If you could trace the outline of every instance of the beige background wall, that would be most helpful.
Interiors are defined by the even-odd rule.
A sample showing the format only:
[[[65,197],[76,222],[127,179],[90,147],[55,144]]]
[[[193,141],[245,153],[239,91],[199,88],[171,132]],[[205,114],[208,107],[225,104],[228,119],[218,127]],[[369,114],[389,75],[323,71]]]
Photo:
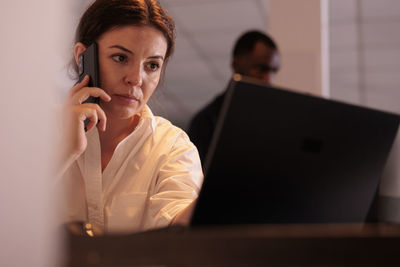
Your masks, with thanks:
[[[280,86],[327,97],[329,96],[329,89],[328,40],[328,6],[326,0],[304,0],[300,1],[286,0],[268,0],[268,31],[275,38],[279,45],[282,56],[282,70],[278,73],[276,83]]]

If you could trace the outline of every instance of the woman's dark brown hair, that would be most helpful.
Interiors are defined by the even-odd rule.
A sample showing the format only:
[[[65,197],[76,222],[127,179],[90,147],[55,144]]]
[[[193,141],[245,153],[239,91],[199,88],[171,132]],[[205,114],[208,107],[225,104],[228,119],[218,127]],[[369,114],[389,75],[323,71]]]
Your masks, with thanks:
[[[150,26],[154,27],[162,32],[167,41],[167,49],[165,58],[166,62],[173,52],[175,41],[175,27],[174,22],[172,19],[161,6],[157,0],[95,0],[89,7],[82,16],[76,31],[75,41],[83,43],[86,47],[98,40],[101,35],[111,29],[117,27],[132,25],[137,26]]]

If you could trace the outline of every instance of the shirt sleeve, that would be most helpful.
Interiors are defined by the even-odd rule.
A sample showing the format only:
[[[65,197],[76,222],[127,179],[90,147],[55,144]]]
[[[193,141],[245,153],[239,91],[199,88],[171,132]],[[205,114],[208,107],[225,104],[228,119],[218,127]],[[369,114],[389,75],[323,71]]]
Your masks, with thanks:
[[[175,216],[197,198],[200,189],[203,181],[203,175],[199,155],[196,147],[190,141],[187,135],[182,131],[177,137],[171,148],[169,153],[165,157],[160,167],[153,193],[149,199],[148,217],[144,223],[144,229],[163,227],[169,225]]]

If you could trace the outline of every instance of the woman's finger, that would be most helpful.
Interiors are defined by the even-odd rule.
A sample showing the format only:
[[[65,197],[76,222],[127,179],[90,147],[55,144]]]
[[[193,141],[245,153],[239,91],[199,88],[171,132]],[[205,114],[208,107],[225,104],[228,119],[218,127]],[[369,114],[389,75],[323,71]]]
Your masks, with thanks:
[[[77,105],[81,104],[89,98],[90,96],[95,97],[100,97],[103,101],[108,102],[111,100],[111,97],[103,90],[99,88],[95,87],[86,87],[81,90],[77,92],[73,95],[71,100],[72,104]]]
[[[86,105],[92,109],[96,110],[97,119],[99,119],[96,122],[97,126],[101,131],[105,131],[106,129],[107,118],[105,113],[103,109],[98,105],[97,104],[88,103],[83,105]]]
[[[78,118],[81,124],[82,130],[84,127],[84,123],[88,118],[89,122],[86,126],[87,131],[91,130],[97,123],[98,121],[98,114],[97,110],[92,106],[99,106],[95,104],[85,104],[80,106],[79,107],[77,110],[78,114]]]
[[[88,119],[89,121],[88,125],[86,125],[86,128],[88,132],[92,127],[97,125],[97,126],[101,131],[105,131],[106,127],[107,118],[105,113],[99,105],[92,103],[86,103],[75,107],[76,112],[78,117],[78,119],[83,126],[85,121]]]
[[[90,79],[89,75],[85,75],[85,76],[82,81],[76,84],[70,89],[68,93],[69,97],[72,97],[75,93],[83,88],[88,86]]]

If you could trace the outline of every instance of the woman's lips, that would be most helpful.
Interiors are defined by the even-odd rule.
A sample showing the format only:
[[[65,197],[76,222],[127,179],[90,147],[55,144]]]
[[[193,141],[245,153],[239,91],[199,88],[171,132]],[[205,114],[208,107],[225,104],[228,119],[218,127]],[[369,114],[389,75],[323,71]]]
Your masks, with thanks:
[[[133,104],[138,102],[139,100],[135,97],[131,95],[125,95],[115,94],[114,97],[116,97],[117,100],[126,104]]]

